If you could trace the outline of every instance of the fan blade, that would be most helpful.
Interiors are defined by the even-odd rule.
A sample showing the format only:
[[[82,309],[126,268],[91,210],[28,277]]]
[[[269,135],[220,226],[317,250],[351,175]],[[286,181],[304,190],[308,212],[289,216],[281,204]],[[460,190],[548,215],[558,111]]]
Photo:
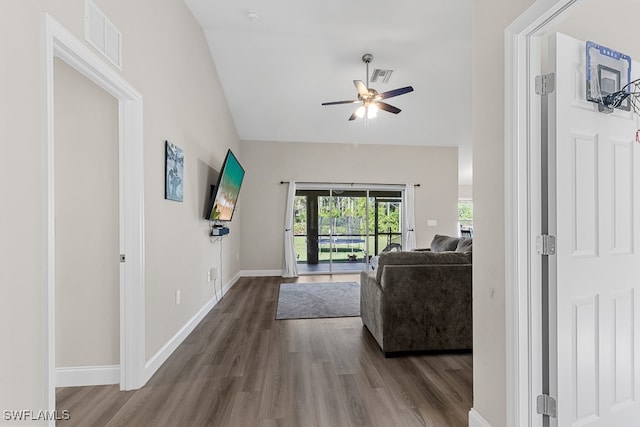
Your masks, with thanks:
[[[342,101],[328,102],[322,103],[323,106],[328,105],[348,104],[357,103],[362,102],[358,100],[345,100],[347,101]]]
[[[380,109],[394,114],[398,114],[401,110],[401,109],[383,102],[376,102],[375,105]]]
[[[349,118],[349,119],[347,120],[352,121],[358,118],[358,117],[355,111]]]
[[[400,88],[381,93],[379,95],[380,99],[384,99],[401,95],[407,93],[411,92],[414,90],[412,86],[408,86],[406,87]]]
[[[362,81],[358,80],[353,80],[354,84],[360,96],[367,96],[369,95],[369,91],[368,89]]]

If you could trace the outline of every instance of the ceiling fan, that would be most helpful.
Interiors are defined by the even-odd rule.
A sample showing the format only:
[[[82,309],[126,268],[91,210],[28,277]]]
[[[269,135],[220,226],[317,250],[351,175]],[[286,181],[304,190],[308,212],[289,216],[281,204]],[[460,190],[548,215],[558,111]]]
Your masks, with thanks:
[[[383,110],[397,115],[401,110],[398,108],[382,101],[382,100],[414,91],[413,87],[409,86],[379,93],[374,89],[369,87],[369,64],[373,59],[373,55],[368,53],[362,56],[362,61],[366,63],[366,84],[360,80],[353,80],[354,84],[358,92],[358,100],[352,100],[329,102],[322,103],[322,105],[355,104],[359,103],[363,104],[348,118],[349,122],[359,117],[372,118],[376,116],[378,110]]]

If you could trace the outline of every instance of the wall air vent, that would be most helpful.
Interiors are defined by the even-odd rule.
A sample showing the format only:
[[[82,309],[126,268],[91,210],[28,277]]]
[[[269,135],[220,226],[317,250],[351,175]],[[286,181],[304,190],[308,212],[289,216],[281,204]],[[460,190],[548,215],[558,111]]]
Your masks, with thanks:
[[[87,41],[111,62],[120,69],[122,68],[121,61],[121,33],[96,5],[90,0],[85,0],[85,37]]]
[[[393,70],[374,69],[371,77],[370,82],[388,83],[386,82],[388,82],[393,71]]]

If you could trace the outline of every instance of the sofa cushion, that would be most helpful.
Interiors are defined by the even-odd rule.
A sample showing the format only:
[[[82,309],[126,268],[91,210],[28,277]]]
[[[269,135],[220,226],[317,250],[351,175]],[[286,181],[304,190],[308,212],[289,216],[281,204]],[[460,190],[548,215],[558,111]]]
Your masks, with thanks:
[[[471,257],[469,253],[461,252],[453,252],[449,251],[445,252],[419,251],[407,251],[405,252],[384,252],[379,255],[378,262],[378,266],[376,270],[376,281],[380,282],[383,270],[385,265],[438,265],[461,264],[471,264]]]
[[[472,238],[467,238],[464,237],[460,238],[456,248],[455,251],[458,252],[472,252]]]
[[[431,251],[436,252],[455,251],[460,239],[461,238],[435,234],[430,246]]]

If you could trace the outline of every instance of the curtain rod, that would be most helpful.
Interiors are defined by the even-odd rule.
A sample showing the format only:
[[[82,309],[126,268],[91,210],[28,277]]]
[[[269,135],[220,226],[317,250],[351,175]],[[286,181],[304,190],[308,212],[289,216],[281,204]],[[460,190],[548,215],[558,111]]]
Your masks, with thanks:
[[[296,184],[312,184],[319,185],[317,184],[328,185],[348,185],[355,186],[353,185],[364,186],[384,186],[388,185],[403,186],[407,184],[401,184],[379,183],[356,183],[334,182],[308,182],[296,181]],[[280,181],[280,184],[286,184],[290,183],[290,181]],[[422,184],[414,184],[415,187],[420,187]]]

